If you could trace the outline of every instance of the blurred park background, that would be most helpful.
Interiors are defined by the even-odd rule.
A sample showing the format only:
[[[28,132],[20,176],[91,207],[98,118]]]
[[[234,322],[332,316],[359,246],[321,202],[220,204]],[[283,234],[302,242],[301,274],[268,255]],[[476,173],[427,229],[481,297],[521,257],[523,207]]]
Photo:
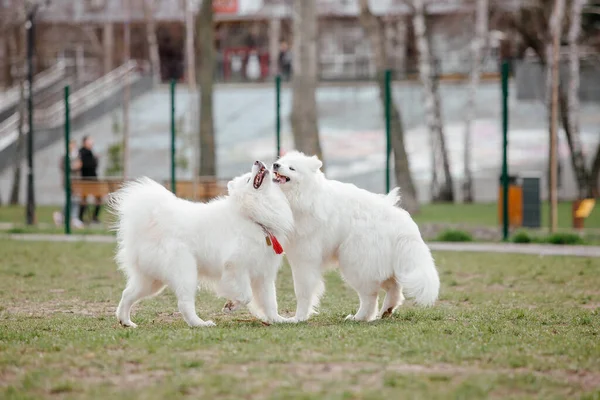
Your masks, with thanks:
[[[599,195],[600,147],[600,0],[0,0],[0,399],[112,398],[176,399],[188,397],[218,399],[381,399],[600,398],[600,299],[600,207],[593,202]],[[175,180],[177,196],[203,201],[222,194],[228,178],[247,172],[255,159],[273,163],[278,154],[293,149],[321,156],[327,176],[382,194],[391,185],[401,185],[403,206],[411,212],[434,254],[442,286],[436,307],[422,309],[408,302],[389,318],[367,324],[343,320],[358,304],[355,293],[333,269],[325,274],[327,291],[319,314],[302,324],[265,326],[246,312],[222,314],[223,300],[203,290],[198,296],[198,314],[217,322],[216,328],[190,330],[176,311],[176,299],[169,290],[135,309],[136,330],[121,328],[113,315],[125,280],[114,264],[115,234],[109,231],[111,216],[101,207],[98,221],[79,214],[80,197],[104,199],[124,181],[146,175],[168,186]],[[296,303],[290,267],[284,262],[276,284],[280,315],[292,316]],[[507,233],[512,242],[539,242],[528,246],[493,242],[504,239],[500,176],[509,184]],[[507,169],[503,169],[504,133],[507,137]],[[67,156],[67,134],[76,142]],[[550,246],[539,243],[582,244],[589,246]],[[65,207],[69,188],[73,193],[72,207]],[[489,243],[438,243],[482,240]]]
[[[24,205],[28,202],[28,134],[33,131],[31,144],[32,176],[37,225],[52,224],[52,214],[66,203],[61,165],[65,152],[65,85],[70,87],[70,135],[80,144],[84,135],[93,137],[99,179],[130,179],[145,175],[164,183],[171,178],[171,123],[176,134],[176,180],[194,181],[199,177],[220,182],[245,172],[256,158],[272,163],[277,154],[277,130],[280,134],[280,153],[294,148],[323,157],[327,176],[376,192],[386,191],[386,126],[391,136],[391,184],[401,185],[404,206],[422,223],[426,234],[435,236],[442,227],[469,226],[478,238],[497,238],[500,220],[498,206],[502,157],[502,117],[501,64],[508,64],[508,174],[518,178],[532,178],[537,189],[522,195],[539,204],[534,210],[540,220],[529,227],[548,227],[551,218],[548,210],[552,120],[556,121],[558,229],[572,229],[573,201],[597,197],[600,171],[600,1],[509,0],[371,0],[215,0],[211,2],[176,0],[5,0],[0,2],[0,201],[0,222],[4,230],[18,229],[26,221]],[[552,65],[559,66],[557,112],[552,112]],[[585,223],[588,234],[600,229],[600,213],[594,208]],[[174,121],[171,112],[170,82],[176,82]],[[277,75],[282,80],[278,97],[275,82]],[[391,100],[386,111],[385,92],[389,90]],[[385,70],[391,78],[387,86]]]

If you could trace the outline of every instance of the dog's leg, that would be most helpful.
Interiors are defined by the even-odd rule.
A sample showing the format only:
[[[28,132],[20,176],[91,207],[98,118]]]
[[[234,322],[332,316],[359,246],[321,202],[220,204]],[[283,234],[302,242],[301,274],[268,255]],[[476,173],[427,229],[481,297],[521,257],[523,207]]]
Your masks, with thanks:
[[[217,294],[229,300],[223,308],[222,312],[231,312],[235,311],[241,307],[248,305],[252,300],[252,289],[248,272],[249,268],[238,262],[233,262],[227,261],[224,266]]]
[[[345,320],[364,321],[374,321],[377,315],[378,296],[377,289],[364,292],[359,292],[360,306],[358,312],[354,315],[348,315]]]
[[[318,307],[320,298],[324,291],[324,285],[320,270],[320,264],[301,263],[299,264],[292,264],[292,268],[294,287],[297,303],[296,313],[294,319],[297,322],[304,321],[308,319],[311,314],[316,314],[316,308]]]
[[[285,322],[294,322],[294,320],[290,318],[285,318],[279,315],[276,294],[275,281],[260,278],[252,281],[253,296],[257,307],[261,310],[266,322],[282,323]],[[254,316],[261,318],[258,314]]]
[[[195,304],[196,293],[198,286],[198,275],[195,258],[185,250],[174,259],[177,263],[173,272],[169,278],[169,285],[174,292],[178,300],[178,308],[187,324],[191,327],[211,327],[216,325],[213,321],[204,321],[197,315]]]
[[[394,276],[393,277],[383,282],[384,283],[380,286],[386,291],[386,295],[381,309],[378,316],[381,318],[389,317],[395,311],[397,307],[403,304],[404,298],[402,291],[402,287],[398,283]]]
[[[116,315],[120,324],[126,327],[137,327],[137,325],[131,321],[130,316],[131,308],[135,303],[143,298],[151,296],[161,291],[165,285],[161,282],[145,276],[138,274],[130,277],[126,287],[122,294],[122,297],[117,309]]]

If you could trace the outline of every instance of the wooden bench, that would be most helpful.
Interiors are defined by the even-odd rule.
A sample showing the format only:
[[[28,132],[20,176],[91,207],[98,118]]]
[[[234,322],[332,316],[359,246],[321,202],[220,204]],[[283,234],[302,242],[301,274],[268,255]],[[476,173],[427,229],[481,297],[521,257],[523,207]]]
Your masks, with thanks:
[[[178,180],[176,184],[176,193],[178,197],[196,201],[207,201],[219,196],[227,195],[227,184],[228,180],[219,180],[213,177],[198,177],[195,182],[192,180]],[[72,194],[84,198],[91,196],[98,198],[104,198],[121,187],[124,182],[122,178],[106,178],[95,180],[88,180],[77,178],[71,179],[71,188]],[[163,185],[170,190],[170,181],[166,181]]]
[[[181,198],[196,201],[207,201],[217,197],[222,196],[227,194],[227,182],[230,180],[220,180],[213,177],[198,177],[195,182],[192,180],[180,180],[176,181],[176,195]],[[163,183],[167,189],[171,190],[171,182],[169,181]]]
[[[86,198],[92,196],[96,198],[103,198],[116,191],[120,188],[123,183],[123,179],[119,178],[110,178],[91,180],[76,178],[71,180],[71,191],[73,195],[76,195],[82,198]]]

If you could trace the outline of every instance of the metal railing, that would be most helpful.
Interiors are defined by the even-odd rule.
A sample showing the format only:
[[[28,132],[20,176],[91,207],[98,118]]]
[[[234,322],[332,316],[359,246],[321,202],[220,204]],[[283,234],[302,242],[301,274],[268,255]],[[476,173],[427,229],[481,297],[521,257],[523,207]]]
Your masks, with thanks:
[[[128,81],[130,85],[140,79],[140,75],[137,73],[138,63],[132,60],[73,93],[69,98],[70,110],[70,115],[73,119],[98,104],[119,90]],[[35,126],[39,129],[48,129],[57,127],[64,123],[65,103],[61,100],[44,109],[36,110],[34,116]],[[19,113],[16,112],[0,124],[0,151],[2,151],[16,140],[18,136]],[[28,129],[27,121],[23,121],[23,131],[27,133]]]
[[[36,75],[34,79],[34,91],[45,89],[55,83],[64,78],[66,74],[66,63],[60,61],[52,67]],[[19,85],[15,85],[1,94],[0,97],[0,111],[17,104],[19,100]],[[25,92],[28,93],[28,83],[26,80],[25,85]]]
[[[120,89],[128,80],[130,85],[140,77],[136,72],[138,65],[136,61],[132,60],[121,66],[73,93],[69,98],[71,118],[77,117],[78,115],[96,105]],[[63,101],[59,101],[51,106],[42,110],[36,111],[34,118],[36,125],[51,128],[64,124],[64,114],[65,106]]]

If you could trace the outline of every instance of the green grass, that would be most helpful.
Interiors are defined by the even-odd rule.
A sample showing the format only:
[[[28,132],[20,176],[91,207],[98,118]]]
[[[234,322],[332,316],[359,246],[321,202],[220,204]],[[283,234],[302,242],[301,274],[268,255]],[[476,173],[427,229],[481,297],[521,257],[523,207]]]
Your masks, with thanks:
[[[500,227],[497,218],[497,205],[492,203],[476,204],[425,204],[421,206],[421,211],[413,216],[419,225],[430,224],[442,224],[457,225],[457,229],[469,227]],[[40,225],[31,227],[24,225],[25,217],[25,209],[21,206],[0,206],[0,223],[6,222],[16,224],[10,229],[0,227],[0,231],[8,233],[38,233],[51,234],[64,232],[64,227],[54,227],[52,219],[52,213],[59,210],[60,206],[40,206],[36,208],[37,221]],[[585,222],[585,244],[600,245],[600,205],[595,207],[591,215]],[[104,226],[98,227],[91,227],[79,230],[73,229],[73,233],[84,234],[111,234],[108,228],[113,218],[104,208],[100,216]],[[570,231],[571,225],[571,202],[559,203],[559,229]],[[542,203],[542,227],[548,227],[548,203]],[[534,235],[538,234],[538,230],[528,230]],[[436,235],[427,239],[434,239]]]
[[[40,206],[36,207],[36,220],[38,225],[28,226],[25,223],[26,219],[25,208],[22,206],[13,206],[5,205],[0,207],[0,223],[9,223],[15,225],[10,228],[0,230],[7,233],[38,233],[49,234],[64,233],[64,226],[56,227],[52,217],[53,212],[62,210],[61,206]],[[73,233],[82,234],[110,234],[109,227],[114,218],[103,206],[100,216],[102,226],[86,227],[82,229],[77,229],[71,227]]]
[[[478,203],[476,204],[425,204],[421,206],[420,212],[414,216],[417,223],[440,223],[459,224],[479,226],[499,226],[497,203]],[[0,206],[0,222],[9,222],[21,225],[25,220],[25,209],[21,206]],[[559,203],[559,228],[570,228],[572,223],[571,218],[571,202]],[[36,210],[38,222],[52,224],[52,212],[60,210],[60,206],[38,206]],[[585,222],[585,228],[600,229],[600,205],[597,205]],[[542,207],[542,226],[548,226],[548,202],[543,202]],[[109,222],[111,217],[104,209],[101,215],[104,222]]]
[[[478,203],[476,204],[425,204],[421,206],[420,214],[413,215],[417,223],[441,223],[458,224],[478,226],[499,226],[497,203]],[[565,202],[558,205],[558,224],[560,228],[572,228],[571,209],[571,202]],[[585,228],[600,229],[600,204],[593,209],[591,214],[585,221]],[[542,203],[542,227],[548,227],[549,211],[548,202]]]
[[[491,254],[435,253],[442,281],[441,299],[434,308],[424,309],[406,304],[392,318],[369,324],[343,321],[344,316],[356,310],[358,299],[334,271],[326,275],[327,288],[320,314],[303,324],[264,326],[245,312],[226,316],[219,311],[225,301],[203,291],[197,298],[199,316],[216,321],[217,328],[189,329],[176,311],[176,301],[168,290],[157,298],[144,301],[134,308],[133,320],[140,325],[136,330],[119,327],[113,314],[125,282],[113,264],[113,245],[74,243],[41,243],[0,240],[0,399],[90,398],[131,399],[199,398],[214,399],[359,399],[576,398],[584,395],[591,399],[600,397],[600,302],[600,259]],[[295,306],[291,275],[286,265],[278,277],[278,296],[281,314],[290,315]]]

